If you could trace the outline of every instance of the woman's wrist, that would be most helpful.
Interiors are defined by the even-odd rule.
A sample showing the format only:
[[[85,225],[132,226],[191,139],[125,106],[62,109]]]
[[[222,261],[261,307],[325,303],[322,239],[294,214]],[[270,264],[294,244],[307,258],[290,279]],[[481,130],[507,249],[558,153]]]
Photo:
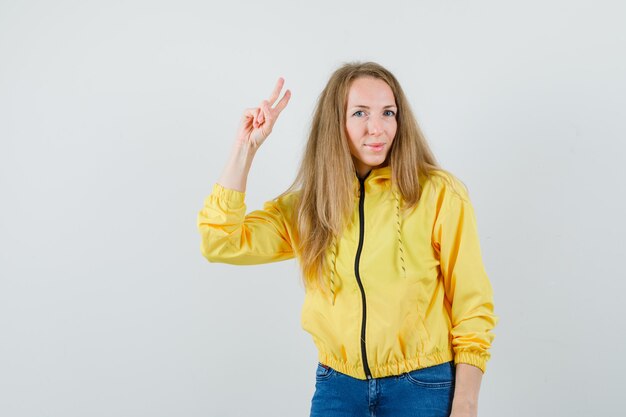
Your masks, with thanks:
[[[233,189],[238,191],[245,192],[248,174],[252,164],[255,155],[258,148],[256,148],[247,143],[237,141],[233,147],[226,165],[218,182],[221,185],[226,188]]]

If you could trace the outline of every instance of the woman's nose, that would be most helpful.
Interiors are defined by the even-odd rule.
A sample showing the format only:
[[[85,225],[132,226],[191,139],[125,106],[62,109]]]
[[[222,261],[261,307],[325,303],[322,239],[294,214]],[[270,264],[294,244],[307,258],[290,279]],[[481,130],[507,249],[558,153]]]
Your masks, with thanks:
[[[382,132],[382,122],[376,118],[370,118],[368,122],[368,131],[370,135],[379,136]]]

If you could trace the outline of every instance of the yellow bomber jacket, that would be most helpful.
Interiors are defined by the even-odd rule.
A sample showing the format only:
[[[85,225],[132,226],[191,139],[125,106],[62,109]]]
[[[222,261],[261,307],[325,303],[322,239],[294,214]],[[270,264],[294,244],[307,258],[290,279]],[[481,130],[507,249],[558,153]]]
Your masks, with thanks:
[[[489,349],[494,338],[492,331],[498,320],[493,310],[493,290],[483,265],[474,211],[466,191],[458,179],[444,171],[421,180],[422,194],[415,209],[404,216],[400,212],[399,193],[391,188],[391,167],[373,168],[364,179],[355,178],[355,208],[351,220],[341,236],[327,250],[328,266],[326,276],[331,292],[307,287],[301,314],[301,325],[311,335],[318,350],[319,362],[358,379],[378,378],[402,373],[451,361],[470,364],[484,371],[490,356]],[[245,193],[215,184],[198,216],[197,223],[202,238],[201,253],[211,262],[245,265],[282,261],[297,257],[295,249],[298,236],[295,225],[297,191],[267,202],[263,208],[246,214]]]

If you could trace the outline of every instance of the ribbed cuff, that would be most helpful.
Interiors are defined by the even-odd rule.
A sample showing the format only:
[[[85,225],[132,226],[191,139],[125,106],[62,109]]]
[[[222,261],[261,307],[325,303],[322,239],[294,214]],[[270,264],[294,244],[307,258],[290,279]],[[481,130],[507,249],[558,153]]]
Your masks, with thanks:
[[[483,373],[485,373],[487,361],[488,361],[490,356],[489,353],[478,353],[470,351],[459,351],[455,353],[455,360],[454,358],[455,365],[459,363],[463,363],[471,365],[480,368]]]

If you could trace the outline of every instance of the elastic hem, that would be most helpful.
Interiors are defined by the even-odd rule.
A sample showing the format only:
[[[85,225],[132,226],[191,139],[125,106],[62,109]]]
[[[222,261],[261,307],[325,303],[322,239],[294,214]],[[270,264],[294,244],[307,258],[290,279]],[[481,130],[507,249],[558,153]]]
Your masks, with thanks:
[[[398,375],[415,370],[441,364],[454,360],[454,353],[451,351],[438,351],[427,355],[422,355],[395,362],[390,362],[378,365],[370,365],[370,369],[373,378],[377,378]],[[336,360],[333,356],[319,352],[318,357],[319,362],[329,366],[339,372],[358,379],[365,380],[366,376],[362,364],[354,365],[349,365],[344,362]]]
[[[218,183],[214,183],[212,191],[212,196],[213,196],[228,202],[228,205],[231,206],[241,205],[244,201],[245,196],[245,192],[227,188]]]

